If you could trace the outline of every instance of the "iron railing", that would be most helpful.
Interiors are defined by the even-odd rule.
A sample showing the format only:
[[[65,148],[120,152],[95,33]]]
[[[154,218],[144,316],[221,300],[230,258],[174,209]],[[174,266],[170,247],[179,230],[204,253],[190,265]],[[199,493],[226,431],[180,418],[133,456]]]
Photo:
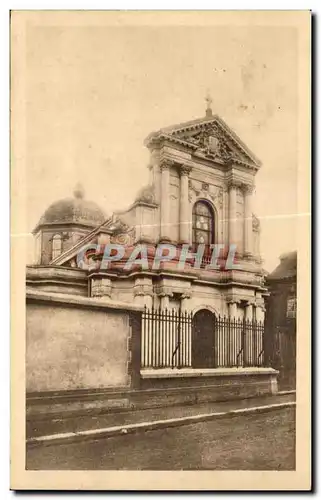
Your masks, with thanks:
[[[163,368],[168,367],[175,368],[191,367],[198,368],[199,358],[199,344],[197,347],[198,359],[195,359],[195,343],[200,342],[193,320],[193,316],[191,312],[169,309],[145,308],[142,319],[141,364],[142,368]],[[264,349],[263,345],[264,331],[264,323],[259,321],[252,321],[241,319],[217,316],[208,330],[213,337],[210,343],[212,351],[210,359],[212,368],[235,367],[256,367],[264,365]],[[205,357],[209,359],[208,352]]]

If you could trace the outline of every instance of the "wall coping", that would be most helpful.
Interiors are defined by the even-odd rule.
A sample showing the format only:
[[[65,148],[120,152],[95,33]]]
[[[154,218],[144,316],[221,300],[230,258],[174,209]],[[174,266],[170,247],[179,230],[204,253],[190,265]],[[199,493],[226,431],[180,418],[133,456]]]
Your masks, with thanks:
[[[96,308],[131,311],[139,312],[144,310],[144,307],[127,303],[104,298],[101,299],[77,296],[68,294],[52,293],[40,291],[31,291],[27,289],[26,298],[27,302],[30,301],[51,303],[76,306],[80,306],[92,308]]]
[[[140,372],[142,379],[151,379],[172,378],[195,377],[205,377],[228,376],[236,376],[259,375],[278,375],[278,371],[272,368],[262,367],[249,367],[243,368],[213,368],[205,369],[185,368],[177,369],[179,368],[142,369]]]

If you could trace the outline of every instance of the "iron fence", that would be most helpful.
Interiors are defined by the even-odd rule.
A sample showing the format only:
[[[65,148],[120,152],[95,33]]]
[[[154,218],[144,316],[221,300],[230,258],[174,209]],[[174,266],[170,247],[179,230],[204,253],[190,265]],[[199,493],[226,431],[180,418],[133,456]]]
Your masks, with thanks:
[[[143,313],[141,351],[141,367],[146,368],[161,368],[170,367],[175,368],[191,367],[198,368],[199,358],[196,360],[194,355],[195,347],[200,351],[200,339],[193,323],[193,316],[191,312],[169,309],[145,308]],[[212,352],[212,368],[226,367],[256,367],[264,365],[264,349],[263,345],[264,331],[264,323],[259,321],[217,316],[214,320],[211,328],[212,342],[211,346]]]

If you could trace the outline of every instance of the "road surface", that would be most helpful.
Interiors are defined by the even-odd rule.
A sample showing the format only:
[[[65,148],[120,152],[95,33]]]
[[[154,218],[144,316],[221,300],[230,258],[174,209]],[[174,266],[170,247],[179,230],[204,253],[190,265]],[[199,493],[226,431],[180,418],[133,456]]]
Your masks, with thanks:
[[[239,416],[165,429],[78,443],[31,447],[27,451],[27,469],[32,470],[161,470],[295,470],[295,407],[270,411],[265,413]]]

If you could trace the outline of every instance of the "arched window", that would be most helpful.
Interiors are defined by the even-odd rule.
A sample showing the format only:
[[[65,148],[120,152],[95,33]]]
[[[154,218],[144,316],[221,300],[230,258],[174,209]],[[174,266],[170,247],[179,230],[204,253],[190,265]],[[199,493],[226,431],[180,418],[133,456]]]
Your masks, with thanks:
[[[60,255],[62,251],[62,242],[61,235],[57,234],[53,236],[52,241],[52,259],[54,259]]]
[[[215,236],[214,235],[214,213],[212,207],[205,201],[202,200],[195,203],[193,208],[192,229],[192,239],[193,247],[199,244],[209,245],[214,243]]]

